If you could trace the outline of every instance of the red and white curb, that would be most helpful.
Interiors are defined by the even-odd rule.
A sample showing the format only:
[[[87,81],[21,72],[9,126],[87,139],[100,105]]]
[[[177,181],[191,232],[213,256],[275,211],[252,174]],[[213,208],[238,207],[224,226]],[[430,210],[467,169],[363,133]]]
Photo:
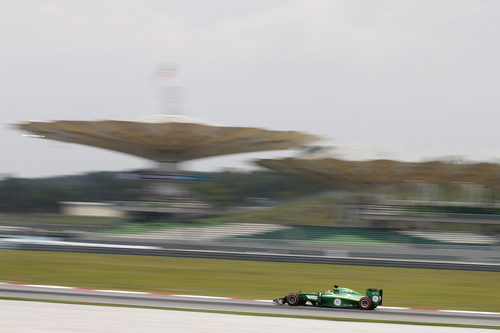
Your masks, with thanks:
[[[177,294],[157,293],[133,291],[116,290],[96,289],[77,287],[66,286],[48,285],[24,284],[14,283],[0,282],[0,288],[2,285],[9,286],[19,286],[31,288],[43,288],[56,289],[88,291],[106,293],[142,295],[166,296],[177,297],[201,299],[228,300],[240,300],[268,303],[272,303],[272,300],[263,300],[255,299],[239,298],[216,296],[190,295]],[[457,310],[430,309],[424,308],[398,307],[384,306],[379,306],[378,309],[402,311],[426,311],[446,313],[465,314],[490,315],[498,315],[500,318],[500,312],[485,312],[479,311]]]
[[[452,310],[434,309],[422,308],[402,307],[380,306],[378,308],[390,310],[400,310],[421,311],[426,311],[446,313],[466,314],[470,314],[489,315],[498,315],[500,318],[500,312],[483,312],[479,311],[459,310]]]

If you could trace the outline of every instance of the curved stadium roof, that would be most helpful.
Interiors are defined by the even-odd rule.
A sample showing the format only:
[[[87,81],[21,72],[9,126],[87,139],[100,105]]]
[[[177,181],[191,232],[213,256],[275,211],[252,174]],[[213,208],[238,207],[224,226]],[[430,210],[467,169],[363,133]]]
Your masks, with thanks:
[[[319,140],[319,136],[293,131],[279,131],[248,127],[229,127],[211,124],[198,119],[184,116],[159,114],[132,120],[111,120],[77,121],[64,120],[54,121],[35,121],[19,123],[15,125],[22,130],[54,140],[87,145],[129,154],[161,162],[179,162],[207,157],[217,156],[238,153],[276,150],[297,148]]]
[[[273,170],[279,173],[307,178],[312,180],[337,186],[360,186],[367,185],[400,184],[408,182],[424,182],[445,185],[456,183],[473,183],[495,188],[500,188],[500,165],[493,163],[456,163],[439,161],[419,162],[406,162],[390,160],[349,161],[332,158],[319,158],[315,159],[299,158],[286,158],[284,159],[262,159],[255,162],[261,166]]]

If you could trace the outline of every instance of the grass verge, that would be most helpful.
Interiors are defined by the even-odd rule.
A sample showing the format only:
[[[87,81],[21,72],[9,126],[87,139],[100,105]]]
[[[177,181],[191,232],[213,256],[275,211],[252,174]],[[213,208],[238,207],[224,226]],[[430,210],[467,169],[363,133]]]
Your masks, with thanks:
[[[195,228],[212,227],[223,224],[222,222],[214,221],[177,221],[155,220],[141,222],[131,221],[114,225],[108,228],[98,231],[99,234],[135,234],[165,230],[177,228]]]
[[[292,225],[317,225],[330,226],[338,224],[337,218],[338,212],[338,202],[342,197],[342,195],[334,194],[325,194],[306,199],[295,200],[287,203],[265,208],[239,213],[230,214],[217,217],[217,220],[224,222],[254,223]]]
[[[60,214],[51,214],[47,213],[43,214],[0,214],[0,222],[31,224],[34,226],[39,225],[42,227],[45,225],[68,225],[78,226],[101,227],[110,226],[123,221],[122,219],[111,217],[76,216],[68,216]],[[46,229],[58,229],[57,226]]]
[[[384,305],[421,308],[473,310],[480,311],[500,311],[500,291],[498,287],[500,272],[483,272],[381,267],[351,266],[321,264],[287,263],[143,256],[30,251],[0,250],[0,281],[15,283],[32,284],[62,285],[98,289],[111,289],[176,294],[210,295],[259,299],[271,299],[283,296],[293,291],[323,291],[337,284],[363,292],[368,287],[384,289]]]

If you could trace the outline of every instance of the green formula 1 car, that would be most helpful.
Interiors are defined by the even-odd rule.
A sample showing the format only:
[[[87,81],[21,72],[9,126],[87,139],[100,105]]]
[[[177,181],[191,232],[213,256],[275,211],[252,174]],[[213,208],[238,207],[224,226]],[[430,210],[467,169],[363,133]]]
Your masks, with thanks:
[[[324,293],[319,292],[315,293],[303,292],[299,292],[291,293],[283,298],[275,299],[273,303],[280,304],[284,304],[286,303],[291,306],[306,305],[341,308],[358,308],[364,310],[371,310],[382,304],[382,298],[383,290],[371,288],[366,289],[366,294],[362,294],[353,290],[335,285],[333,291],[328,290]]]

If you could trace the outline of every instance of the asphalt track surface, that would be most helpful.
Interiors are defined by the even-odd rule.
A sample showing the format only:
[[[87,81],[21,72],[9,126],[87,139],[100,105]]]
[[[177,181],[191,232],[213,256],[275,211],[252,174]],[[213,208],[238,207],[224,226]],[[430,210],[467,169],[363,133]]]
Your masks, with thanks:
[[[101,306],[31,302],[27,301],[0,300],[0,312],[2,316],[0,323],[0,332],[33,333],[57,333],[78,332],[135,333],[140,332],[157,333],[172,332],[195,333],[232,333],[236,331],[240,333],[311,332],[359,332],[382,333],[419,333],[423,331],[435,333],[463,333],[498,332],[493,330],[471,328],[435,326],[424,326],[367,322],[349,322],[261,316],[241,315],[151,309]]]
[[[286,305],[276,305],[270,300],[254,300],[219,297],[188,295],[172,295],[125,291],[109,290],[93,290],[71,287],[55,286],[23,285],[0,283],[0,297],[5,297],[30,299],[96,303],[185,309],[211,310],[271,314],[314,316],[333,318],[347,318],[371,320],[380,320],[459,324],[496,326],[500,328],[500,312],[485,312],[446,310],[433,310],[402,308],[382,306],[374,310],[368,311],[349,309],[336,309],[307,306],[293,307]]]

